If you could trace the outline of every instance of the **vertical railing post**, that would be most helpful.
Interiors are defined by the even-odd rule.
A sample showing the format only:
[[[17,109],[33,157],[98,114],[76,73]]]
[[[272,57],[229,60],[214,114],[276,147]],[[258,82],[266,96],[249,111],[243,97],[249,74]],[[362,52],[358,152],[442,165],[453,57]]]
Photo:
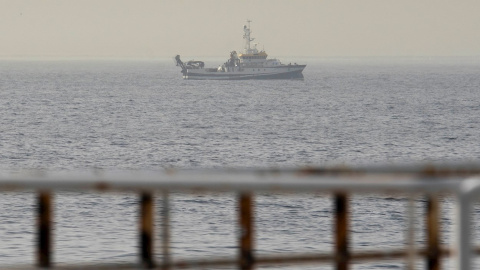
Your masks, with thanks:
[[[472,260],[471,237],[472,230],[471,225],[471,215],[473,207],[472,204],[472,191],[467,179],[467,181],[462,182],[457,192],[457,207],[456,205],[457,222],[455,230],[456,242],[457,255],[456,262],[456,269],[466,270],[470,270],[472,265],[471,258]]]
[[[142,192],[141,196],[140,205],[140,244],[141,262],[144,267],[149,268],[154,268],[153,251],[153,227],[154,223],[153,214],[153,197],[151,193]]]
[[[239,244],[240,248],[239,257],[239,268],[242,270],[250,270],[254,269],[253,241],[254,237],[253,228],[254,219],[253,214],[253,199],[251,194],[241,193],[239,196],[239,223],[240,229]]]
[[[457,251],[456,265],[455,269],[468,270],[472,270],[472,263],[473,251],[471,246],[473,241],[471,221],[472,215],[472,211],[474,208],[474,199],[480,195],[480,177],[473,177],[475,178],[464,179],[460,184],[456,192],[457,201],[456,210],[456,224],[455,233],[456,239],[455,244]]]
[[[163,269],[165,270],[169,270],[170,268],[170,252],[169,248],[170,244],[170,215],[169,194],[166,190],[163,194],[162,217],[162,243],[163,265]]]
[[[44,268],[51,267],[52,261],[51,263],[52,229],[52,209],[51,194],[47,192],[40,192],[38,196],[37,229],[37,266]]]
[[[348,238],[349,217],[348,213],[349,211],[348,202],[348,196],[343,193],[337,193],[334,198],[335,202],[335,256],[336,260],[335,265],[335,269],[340,270],[349,270],[349,261]]]
[[[406,233],[407,251],[407,255],[406,270],[414,270],[415,268],[416,255],[415,234],[415,196],[410,194],[408,201],[406,214],[408,222],[408,228]]]
[[[427,270],[440,270],[441,266],[440,249],[440,229],[439,231],[440,208],[438,196],[434,195],[428,195],[427,200],[427,216],[426,225],[427,233],[426,231],[427,239]]]

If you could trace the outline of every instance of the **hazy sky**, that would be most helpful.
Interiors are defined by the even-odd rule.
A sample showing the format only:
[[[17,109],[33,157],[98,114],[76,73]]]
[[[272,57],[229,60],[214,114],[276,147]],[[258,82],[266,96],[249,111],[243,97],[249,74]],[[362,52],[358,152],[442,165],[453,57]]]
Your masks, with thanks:
[[[314,56],[318,57],[385,56],[480,56],[480,0],[351,0],[256,0],[237,1],[223,0],[144,0],[140,1],[110,0],[0,0],[0,57],[131,57],[150,58],[171,57],[177,54],[188,57],[209,56],[228,56],[229,51],[243,49],[243,26],[249,18],[252,22],[252,35],[271,56]]]

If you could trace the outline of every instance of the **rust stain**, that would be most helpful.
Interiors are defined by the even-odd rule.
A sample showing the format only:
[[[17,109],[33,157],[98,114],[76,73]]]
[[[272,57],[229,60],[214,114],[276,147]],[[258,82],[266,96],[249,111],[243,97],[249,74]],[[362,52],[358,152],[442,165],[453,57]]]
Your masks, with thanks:
[[[52,203],[51,194],[47,192],[42,192],[38,194],[37,231],[37,265],[40,267],[51,267],[51,253],[52,239],[51,235],[52,227]]]
[[[152,194],[148,193],[141,193],[140,198],[140,224],[139,228],[140,232],[140,250],[142,265],[147,268],[154,268],[154,255],[153,249],[154,243],[154,234],[153,230],[154,226],[154,218],[153,213],[154,203]]]
[[[104,182],[100,182],[95,185],[95,189],[96,189],[103,192],[108,190],[109,188],[110,190],[110,185],[108,183]]]
[[[244,270],[250,270],[254,269],[255,260],[253,252],[254,243],[254,239],[253,224],[254,224],[253,209],[254,208],[252,194],[244,193],[239,195],[239,222],[240,230],[239,243],[240,247],[239,258],[239,269]]]
[[[335,226],[334,230],[335,234],[335,253],[336,269],[341,270],[348,270],[349,268],[350,255],[349,254],[349,235],[348,237],[349,229],[349,209],[348,196],[343,193],[337,193],[334,198],[335,202]]]
[[[432,270],[441,270],[440,249],[440,232],[439,228],[440,204],[438,197],[432,195],[427,198],[427,208],[426,225],[427,233],[426,231],[427,239],[427,248],[428,248],[426,256],[427,258],[427,269]]]
[[[424,167],[420,172],[420,176],[433,178],[436,177],[444,177],[455,176],[466,177],[470,176],[479,175],[480,173],[480,168],[472,167],[461,167],[457,166],[453,167],[443,166],[437,166],[430,164]]]

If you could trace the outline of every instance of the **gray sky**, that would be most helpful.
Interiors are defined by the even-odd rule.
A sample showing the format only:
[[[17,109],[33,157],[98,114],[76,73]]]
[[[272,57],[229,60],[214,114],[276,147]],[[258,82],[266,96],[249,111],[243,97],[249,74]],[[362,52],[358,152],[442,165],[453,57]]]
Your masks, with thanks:
[[[229,51],[243,49],[243,26],[249,18],[252,22],[252,35],[271,56],[313,56],[317,57],[386,56],[480,56],[480,1],[476,0],[334,0],[244,0],[240,1],[222,0],[144,0],[140,1],[110,0],[0,0],[0,57],[131,57],[148,58],[171,57],[179,53],[188,57],[209,56],[228,56]]]

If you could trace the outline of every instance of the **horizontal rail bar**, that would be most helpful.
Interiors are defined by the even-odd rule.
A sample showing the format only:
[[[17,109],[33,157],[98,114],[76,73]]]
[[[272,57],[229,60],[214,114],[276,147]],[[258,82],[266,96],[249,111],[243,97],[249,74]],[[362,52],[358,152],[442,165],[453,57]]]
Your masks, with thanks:
[[[174,175],[180,173],[194,175],[246,175],[250,174],[273,175],[279,176],[282,175],[300,175],[333,176],[356,176],[377,174],[390,175],[406,175],[418,177],[461,177],[463,178],[476,175],[480,175],[480,162],[475,163],[435,163],[394,165],[390,164],[380,164],[372,166],[352,166],[342,165],[338,166],[316,167],[260,169],[241,169],[237,168],[225,169],[208,169],[182,170],[168,169],[164,171],[144,171],[143,174],[147,173],[151,175]],[[75,175],[82,177],[94,175],[97,179],[108,175],[110,172],[100,170],[96,170],[86,174],[85,171],[76,171],[64,172],[63,175],[74,176],[73,178],[77,178]],[[47,177],[49,174],[41,170],[28,170],[23,176],[28,175],[34,178]],[[22,178],[22,174],[17,173],[15,174],[0,174],[0,181],[14,177],[18,177]],[[117,178],[123,178],[125,171],[116,171]],[[138,176],[139,171],[135,171],[135,176]]]
[[[218,172],[192,171],[155,173],[147,172],[103,172],[99,174],[63,174],[59,173],[22,176],[18,175],[8,176],[0,176],[0,190],[37,190],[46,194],[53,191],[80,190],[135,192],[149,196],[142,196],[141,221],[141,261],[144,267],[167,269],[231,266],[240,265],[240,269],[252,269],[258,265],[267,264],[272,265],[298,263],[336,263],[338,269],[347,269],[351,261],[375,260],[413,257],[412,253],[428,259],[429,269],[439,269],[439,258],[451,255],[451,251],[440,247],[438,233],[432,230],[428,236],[429,244],[422,250],[409,251],[399,250],[390,251],[354,252],[348,249],[347,234],[348,224],[347,197],[338,201],[337,233],[338,237],[334,254],[315,254],[293,255],[253,256],[253,238],[250,233],[254,231],[248,223],[252,221],[250,199],[245,197],[245,203],[240,204],[245,217],[240,222],[245,232],[251,232],[240,242],[241,252],[239,257],[215,260],[181,261],[170,260],[168,248],[168,214],[165,215],[164,251],[165,259],[157,265],[154,264],[153,248],[153,196],[156,191],[165,194],[178,191],[208,192],[213,191],[222,191],[253,195],[257,192],[288,192],[292,193],[311,192],[327,192],[335,194],[342,194],[372,192],[386,192],[434,195],[443,192],[455,193],[460,198],[466,197],[461,206],[466,210],[480,192],[480,178],[470,178],[465,181],[465,176],[480,174],[475,168],[452,167],[442,170],[438,168],[398,168],[395,172],[369,168],[347,169],[339,168],[335,169],[309,168],[297,170],[260,170],[256,171],[242,170],[222,171]],[[458,247],[456,254],[468,254],[460,260],[464,269],[468,269],[471,245],[467,235],[457,239]],[[432,210],[427,227],[435,227],[438,221],[438,213]],[[464,210],[462,215],[466,217],[461,226],[469,226],[468,211]],[[50,267],[50,260],[40,260],[40,266]],[[122,266],[115,265],[116,269]],[[168,202],[164,205],[168,208]]]
[[[255,261],[256,265],[266,266],[271,265],[312,264],[331,264],[335,258],[335,254],[317,253],[309,253],[307,254],[286,254],[264,255],[256,257]],[[349,254],[351,259],[354,263],[358,263],[374,261],[388,261],[401,259],[408,256],[408,251],[403,249],[391,249],[387,250],[367,250]],[[214,258],[206,260],[175,260],[171,262],[170,267],[179,269],[184,268],[191,268],[196,269],[204,267],[219,267],[234,266],[238,264],[238,258],[230,257],[232,258]],[[90,268],[99,269],[138,269],[143,267],[139,264],[125,263],[107,263],[105,264],[98,264],[92,265],[86,264],[64,265],[56,265],[54,269],[62,269],[66,270],[75,269],[86,269]],[[448,257],[452,256],[454,252],[446,247],[439,250],[442,257]],[[429,252],[425,249],[420,250],[416,250],[416,256],[426,256]],[[33,266],[28,266],[22,267],[20,266],[13,269],[38,269]],[[480,247],[476,247],[474,251],[477,255],[480,255]],[[153,269],[161,269],[165,266],[160,264]]]
[[[429,178],[418,179],[410,176],[395,175],[333,176],[297,175],[268,175],[249,173],[251,174],[204,174],[176,173],[174,174],[134,174],[128,175],[106,174],[101,176],[91,175],[72,175],[68,177],[64,175],[53,174],[49,176],[0,178],[0,190],[26,190],[31,189],[54,190],[66,190],[131,191],[137,192],[148,191],[224,191],[247,192],[264,191],[297,192],[328,191],[335,192],[340,191],[357,193],[374,191],[395,192],[423,192],[427,193],[434,192],[453,192],[457,191],[462,178],[458,177],[443,177],[433,180]]]

